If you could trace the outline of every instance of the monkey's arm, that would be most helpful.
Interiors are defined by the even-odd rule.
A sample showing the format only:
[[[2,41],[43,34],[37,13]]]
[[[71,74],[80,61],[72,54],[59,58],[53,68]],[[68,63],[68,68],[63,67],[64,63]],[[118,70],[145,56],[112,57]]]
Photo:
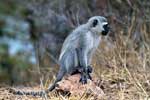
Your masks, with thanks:
[[[80,65],[82,68],[81,75],[80,82],[83,82],[81,83],[86,84],[87,83],[88,75],[88,52],[85,50],[87,49],[81,48],[77,51],[79,51],[79,56],[78,54],[79,58]]]
[[[89,67],[91,65],[93,52],[91,50],[88,54],[88,61],[87,62]]]

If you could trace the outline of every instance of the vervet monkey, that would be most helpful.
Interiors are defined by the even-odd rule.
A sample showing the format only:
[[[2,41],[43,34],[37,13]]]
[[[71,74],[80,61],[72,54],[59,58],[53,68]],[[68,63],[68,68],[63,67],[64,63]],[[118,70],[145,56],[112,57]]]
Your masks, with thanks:
[[[81,75],[80,82],[86,85],[88,77],[90,80],[91,78],[89,73],[91,72],[91,67],[88,67],[92,64],[91,63],[92,56],[98,46],[102,36],[106,36],[108,34],[109,30],[108,23],[106,18],[101,16],[94,16],[89,19],[88,22],[79,26],[71,32],[65,40],[63,44],[59,58],[59,62],[60,68],[57,76],[55,81],[52,86],[51,86],[44,92],[48,93],[48,92],[53,90],[56,86],[57,82],[61,80],[65,74],[71,74],[76,70],[80,70]],[[42,95],[45,93],[41,91],[39,92],[32,92],[28,93],[26,92],[16,91],[17,94],[36,95]]]

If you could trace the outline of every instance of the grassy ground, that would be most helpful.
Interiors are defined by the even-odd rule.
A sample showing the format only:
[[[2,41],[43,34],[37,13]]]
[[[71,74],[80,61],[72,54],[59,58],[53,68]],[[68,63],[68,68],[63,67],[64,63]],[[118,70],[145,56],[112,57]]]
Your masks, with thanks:
[[[99,85],[103,90],[105,94],[106,95],[100,99],[104,100],[102,99],[111,100],[146,100],[150,99],[150,72],[149,74],[150,68],[150,45],[148,45],[145,41],[141,47],[136,50],[135,49],[134,44],[135,46],[134,41],[126,37],[120,36],[118,37],[121,37],[117,39],[117,41],[112,44],[104,45],[102,45],[95,55],[93,63],[94,68],[94,72],[93,72],[99,79]],[[29,96],[17,96],[12,94],[8,92],[8,87],[1,87],[0,90],[0,99],[6,100],[7,99],[16,100],[14,99],[33,100],[43,99],[41,98]],[[72,95],[68,97],[69,96],[63,96],[59,94],[55,93],[51,93],[49,94],[51,98],[47,99],[54,100],[94,100],[95,98],[91,96],[86,97],[83,93],[83,96],[74,96]],[[29,88],[25,88],[28,89],[38,89],[38,87],[31,87]],[[111,46],[107,46],[112,45]]]

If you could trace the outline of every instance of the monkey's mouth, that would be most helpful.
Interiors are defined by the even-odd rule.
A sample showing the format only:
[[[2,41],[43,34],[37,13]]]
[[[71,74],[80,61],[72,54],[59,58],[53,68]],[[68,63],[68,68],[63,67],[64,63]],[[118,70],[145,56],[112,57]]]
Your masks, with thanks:
[[[108,34],[108,31],[102,31],[102,35],[105,36]]]
[[[107,24],[103,26],[104,30],[102,31],[102,35],[104,35],[104,36],[108,34],[110,28],[109,28],[108,24]]]

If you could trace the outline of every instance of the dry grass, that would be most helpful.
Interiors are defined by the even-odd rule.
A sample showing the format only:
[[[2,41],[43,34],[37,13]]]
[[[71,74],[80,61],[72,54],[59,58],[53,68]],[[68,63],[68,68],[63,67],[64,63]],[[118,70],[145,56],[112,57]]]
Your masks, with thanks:
[[[94,69],[96,69],[95,74],[96,72],[101,81],[101,85],[104,89],[104,91],[106,94],[106,99],[130,100],[147,100],[147,98],[150,98],[150,82],[149,84],[150,79],[150,75],[149,70],[150,72],[150,65],[149,67],[150,61],[150,47],[146,48],[147,47],[141,47],[139,51],[135,51],[133,47],[131,46],[131,48],[128,47],[128,42],[130,41],[129,45],[131,45],[132,42],[128,39],[128,40],[123,39],[123,37],[120,38],[124,41],[122,41],[115,43],[114,48],[109,48],[109,50],[104,50],[98,51],[102,53],[97,54],[99,58],[99,61],[96,61],[96,65],[94,66],[98,66]],[[98,69],[97,67],[99,66],[100,68]]]
[[[142,30],[142,33],[143,41],[141,41],[140,45],[135,43],[135,42],[131,37],[130,30],[128,31],[129,35],[128,36],[120,35],[119,35],[114,43],[108,44],[112,46],[108,47],[108,45],[104,45],[99,49],[96,57],[95,58],[95,72],[98,76],[101,81],[101,85],[100,86],[104,88],[105,89],[103,89],[106,95],[105,99],[122,100],[149,100],[150,98],[150,72],[149,74],[150,68],[150,45],[148,39],[148,32],[147,34],[145,30]]]

